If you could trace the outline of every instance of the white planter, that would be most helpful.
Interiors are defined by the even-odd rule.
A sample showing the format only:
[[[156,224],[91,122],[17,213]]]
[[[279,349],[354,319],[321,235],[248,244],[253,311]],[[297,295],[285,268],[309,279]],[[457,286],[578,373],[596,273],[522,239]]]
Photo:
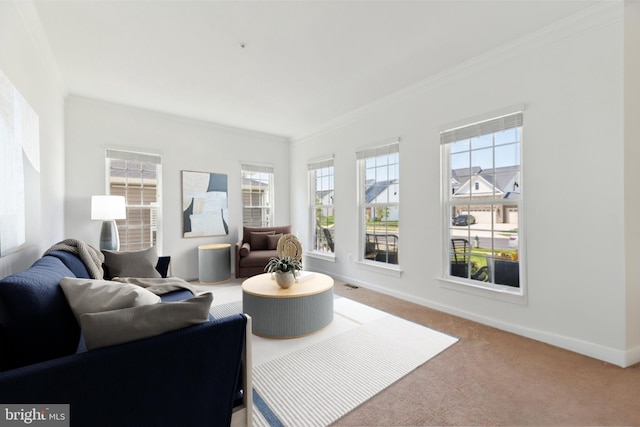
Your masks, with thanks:
[[[276,282],[281,288],[286,289],[290,287],[294,284],[295,280],[293,273],[289,272],[282,272],[279,271],[275,272],[275,280]]]

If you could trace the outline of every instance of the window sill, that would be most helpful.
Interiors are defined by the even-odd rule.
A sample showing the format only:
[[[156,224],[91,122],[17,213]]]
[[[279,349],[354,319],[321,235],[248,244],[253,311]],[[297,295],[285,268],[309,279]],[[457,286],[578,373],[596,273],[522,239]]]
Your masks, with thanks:
[[[493,285],[484,285],[480,282],[476,283],[462,279],[458,280],[448,277],[441,276],[437,279],[441,282],[441,287],[447,289],[470,294],[501,301],[522,305],[528,305],[528,298],[522,287],[520,288],[512,288],[507,286]]]
[[[399,265],[395,264],[390,264],[371,261],[359,260],[354,263],[361,268],[379,273],[385,274],[389,276],[400,278],[402,274],[402,271]]]
[[[336,258],[335,255],[336,254],[323,252],[310,251],[305,253],[305,256],[330,262],[336,262]]]

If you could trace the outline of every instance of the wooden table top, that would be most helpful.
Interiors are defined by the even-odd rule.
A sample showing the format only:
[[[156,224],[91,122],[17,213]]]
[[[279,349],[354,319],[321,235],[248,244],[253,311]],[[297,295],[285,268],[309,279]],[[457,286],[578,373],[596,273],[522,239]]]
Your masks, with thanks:
[[[279,287],[275,280],[271,278],[271,273],[266,273],[254,276],[247,279],[242,283],[243,292],[253,295],[269,298],[294,298],[318,294],[333,288],[334,282],[331,277],[321,273],[314,272],[312,276],[294,284],[290,288],[284,289]]]
[[[200,245],[199,244],[198,249],[206,250],[211,249],[217,249],[230,248],[230,244],[226,243],[220,243],[218,244],[208,244]]]

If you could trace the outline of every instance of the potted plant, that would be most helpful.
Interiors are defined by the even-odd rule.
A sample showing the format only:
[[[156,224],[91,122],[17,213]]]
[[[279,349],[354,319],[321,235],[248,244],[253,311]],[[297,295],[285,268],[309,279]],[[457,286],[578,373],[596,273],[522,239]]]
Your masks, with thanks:
[[[274,273],[275,279],[278,285],[282,288],[289,288],[294,283],[297,272],[302,269],[302,264],[297,258],[288,256],[281,257],[283,258],[271,257],[264,270],[270,273]]]

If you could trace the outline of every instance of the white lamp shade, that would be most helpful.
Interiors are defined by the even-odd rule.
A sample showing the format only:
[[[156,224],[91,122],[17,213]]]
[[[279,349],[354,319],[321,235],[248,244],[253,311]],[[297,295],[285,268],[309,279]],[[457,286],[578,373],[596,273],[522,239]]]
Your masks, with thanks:
[[[91,203],[91,220],[105,220],[126,219],[125,197],[121,196],[108,196],[101,195],[97,196],[92,196]]]

